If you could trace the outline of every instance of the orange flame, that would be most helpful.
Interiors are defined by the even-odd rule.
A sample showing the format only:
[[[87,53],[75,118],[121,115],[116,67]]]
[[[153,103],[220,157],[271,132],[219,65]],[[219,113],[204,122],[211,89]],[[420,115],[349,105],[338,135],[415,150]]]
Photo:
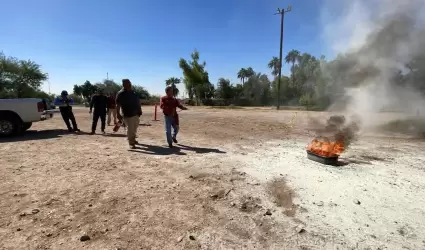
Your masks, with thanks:
[[[317,138],[312,141],[307,147],[307,150],[317,155],[324,157],[336,157],[338,156],[345,150],[343,137],[339,136],[337,140],[335,142],[331,142],[329,139],[325,138]]]

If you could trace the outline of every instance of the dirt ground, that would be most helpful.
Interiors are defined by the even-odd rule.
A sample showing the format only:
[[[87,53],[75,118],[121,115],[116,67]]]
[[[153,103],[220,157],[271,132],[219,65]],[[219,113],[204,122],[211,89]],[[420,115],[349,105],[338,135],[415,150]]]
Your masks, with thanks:
[[[425,141],[412,135],[422,124],[407,125],[399,121],[388,124],[375,131],[362,134],[341,157],[344,163],[339,167],[325,166],[306,159],[305,145],[314,137],[314,125],[310,118],[325,120],[330,114],[317,112],[276,111],[269,109],[224,110],[197,108],[181,112],[181,131],[178,137],[180,145],[173,149],[167,149],[162,121],[153,121],[153,107],[145,107],[138,133],[139,149],[129,150],[123,131],[112,134],[112,127],[107,127],[107,135],[88,135],[91,119],[87,108],[76,108],[75,113],[82,133],[71,134],[64,131],[65,126],[59,115],[48,121],[35,123],[25,136],[0,140],[0,249],[254,249],[425,249],[425,153]],[[382,118],[394,119],[395,114],[382,114]],[[81,242],[81,236],[89,236],[89,240]]]

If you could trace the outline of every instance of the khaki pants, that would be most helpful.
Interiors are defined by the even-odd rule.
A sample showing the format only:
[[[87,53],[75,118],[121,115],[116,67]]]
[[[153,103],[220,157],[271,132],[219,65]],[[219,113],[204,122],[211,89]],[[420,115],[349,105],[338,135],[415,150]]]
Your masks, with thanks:
[[[139,124],[140,121],[139,116],[134,116],[132,117],[124,117],[124,121],[126,125],[127,129],[127,134],[129,145],[135,145],[136,141],[136,135]]]
[[[118,123],[117,122],[117,114],[116,109],[110,109],[108,110],[107,119],[107,124],[110,125],[111,121],[111,115],[112,115],[114,120],[114,124]]]

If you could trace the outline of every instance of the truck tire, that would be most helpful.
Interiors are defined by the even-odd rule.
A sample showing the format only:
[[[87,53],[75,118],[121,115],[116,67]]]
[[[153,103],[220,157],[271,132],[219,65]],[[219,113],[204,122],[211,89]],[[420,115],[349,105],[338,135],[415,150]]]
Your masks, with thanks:
[[[12,136],[14,135],[21,134],[23,130],[22,129],[22,125],[23,127],[21,120],[16,115],[12,114],[1,114],[0,117],[0,136]]]
[[[30,127],[31,129],[32,123],[33,122],[26,122],[28,123],[23,123],[22,128],[23,131],[27,131]]]

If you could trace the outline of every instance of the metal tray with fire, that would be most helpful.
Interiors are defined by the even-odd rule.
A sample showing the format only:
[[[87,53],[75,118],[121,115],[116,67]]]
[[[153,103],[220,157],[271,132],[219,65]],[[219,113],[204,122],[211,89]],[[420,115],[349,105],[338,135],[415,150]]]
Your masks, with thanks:
[[[312,152],[307,150],[307,158],[314,161],[327,165],[337,166],[338,164],[339,155],[335,156],[331,157],[326,157],[318,155]]]
[[[307,147],[307,158],[314,161],[327,165],[332,165],[337,166],[338,164],[339,155],[344,151],[344,146],[343,137],[339,136],[336,141],[332,142],[327,138],[317,138],[312,141]]]

